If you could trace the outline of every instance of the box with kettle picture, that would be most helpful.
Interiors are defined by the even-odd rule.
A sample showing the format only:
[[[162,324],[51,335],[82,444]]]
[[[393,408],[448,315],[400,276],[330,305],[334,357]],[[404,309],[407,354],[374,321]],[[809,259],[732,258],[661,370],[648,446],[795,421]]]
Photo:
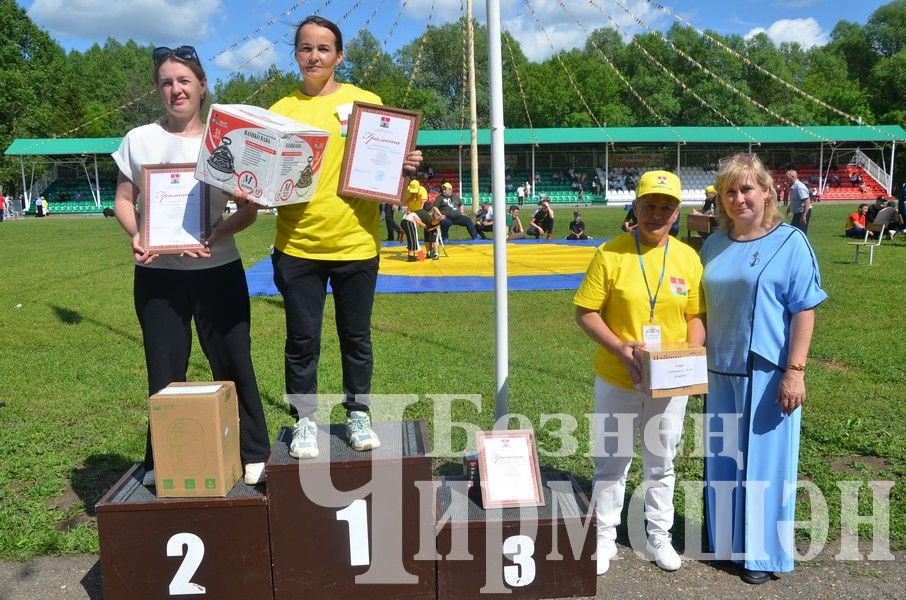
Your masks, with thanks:
[[[255,106],[236,104],[213,104],[210,109],[195,173],[197,179],[230,193],[239,191],[248,193],[257,204],[269,207],[308,202],[316,190],[329,135],[326,131]]]
[[[239,422],[237,393],[233,382],[220,381],[199,383],[172,383],[149,399],[149,416],[154,464],[156,493],[158,497],[224,497],[243,474],[239,451]]]

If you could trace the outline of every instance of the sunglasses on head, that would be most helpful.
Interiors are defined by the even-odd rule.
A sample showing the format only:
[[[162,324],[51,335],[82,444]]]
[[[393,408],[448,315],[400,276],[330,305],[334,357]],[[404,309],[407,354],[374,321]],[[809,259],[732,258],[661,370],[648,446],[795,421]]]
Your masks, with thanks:
[[[156,64],[160,64],[172,56],[175,56],[180,59],[186,61],[193,61],[201,63],[194,47],[185,45],[176,48],[160,47],[155,48],[152,52],[152,56]]]
[[[718,166],[721,167],[735,160],[745,163],[751,163],[757,158],[757,154],[753,153],[739,153],[723,158],[718,161]]]

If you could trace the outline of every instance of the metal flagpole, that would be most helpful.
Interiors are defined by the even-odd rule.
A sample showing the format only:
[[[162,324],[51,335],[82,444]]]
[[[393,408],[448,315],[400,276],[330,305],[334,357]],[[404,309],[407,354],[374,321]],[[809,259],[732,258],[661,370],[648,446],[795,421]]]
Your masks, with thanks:
[[[492,180],[494,220],[494,249],[496,369],[495,419],[508,413],[508,335],[507,266],[505,204],[505,171],[501,33],[499,0],[487,0],[489,76]]]

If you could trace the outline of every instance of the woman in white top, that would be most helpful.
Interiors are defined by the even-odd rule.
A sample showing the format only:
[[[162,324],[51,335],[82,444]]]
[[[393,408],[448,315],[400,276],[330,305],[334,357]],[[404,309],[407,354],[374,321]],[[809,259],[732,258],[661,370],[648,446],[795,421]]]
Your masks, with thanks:
[[[209,362],[214,380],[235,381],[239,401],[240,423],[240,455],[245,466],[245,483],[256,484],[264,479],[264,464],[269,453],[267,428],[250,354],[250,304],[244,270],[232,235],[254,223],[257,213],[256,206],[237,198],[238,211],[225,221],[222,216],[228,196],[219,190],[211,189],[210,222],[214,224],[203,251],[185,251],[180,255],[156,255],[142,247],[139,233],[140,191],[136,184],[140,178],[142,165],[197,162],[204,127],[200,112],[208,89],[206,78],[194,47],[182,46],[174,49],[160,47],[153,50],[154,81],[168,115],[160,121],[135,128],[126,135],[117,151],[112,155],[120,170],[115,200],[115,216],[129,236],[135,261],[134,298],[136,311],[142,330],[148,377],[148,392],[151,396],[172,382],[186,380],[192,338],[191,323],[194,318],[200,344]],[[145,484],[153,483],[153,459],[149,434],[146,446]]]

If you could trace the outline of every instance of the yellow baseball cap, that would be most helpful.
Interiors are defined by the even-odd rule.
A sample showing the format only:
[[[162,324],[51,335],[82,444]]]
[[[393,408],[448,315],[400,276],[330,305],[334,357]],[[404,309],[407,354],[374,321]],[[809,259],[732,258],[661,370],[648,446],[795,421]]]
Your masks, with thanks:
[[[714,185],[709,185],[705,187],[705,192],[710,193],[716,193],[716,189]]]
[[[407,189],[410,194],[418,193],[421,187],[420,182],[414,179],[410,181]]]
[[[444,189],[452,189],[453,185],[448,182],[444,182],[441,187]]]
[[[676,174],[666,171],[657,170],[644,173],[640,178],[636,193],[637,198],[652,194],[664,194],[677,200],[677,202],[681,202],[681,183],[679,178]]]

